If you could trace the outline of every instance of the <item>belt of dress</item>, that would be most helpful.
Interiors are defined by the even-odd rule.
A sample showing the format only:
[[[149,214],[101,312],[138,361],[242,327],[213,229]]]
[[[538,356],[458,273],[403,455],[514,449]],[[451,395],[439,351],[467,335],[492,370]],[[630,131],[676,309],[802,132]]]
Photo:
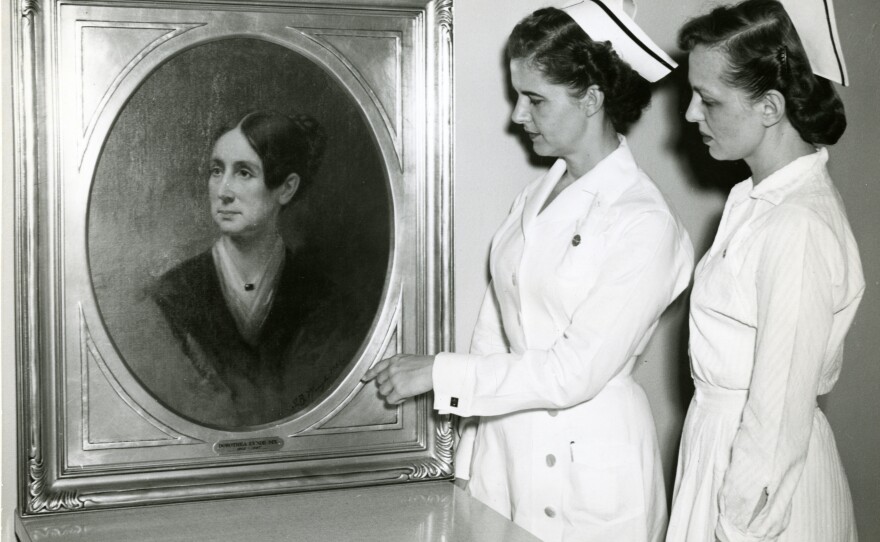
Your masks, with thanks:
[[[748,395],[748,390],[723,388],[699,381],[695,381],[695,385],[696,389],[694,398],[698,406],[704,408],[721,411],[727,411],[741,413],[745,405]]]

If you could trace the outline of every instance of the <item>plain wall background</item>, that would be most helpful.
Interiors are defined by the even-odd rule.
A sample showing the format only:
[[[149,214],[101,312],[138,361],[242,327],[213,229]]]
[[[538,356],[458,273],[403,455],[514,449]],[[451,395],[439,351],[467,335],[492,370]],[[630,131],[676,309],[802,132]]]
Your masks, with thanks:
[[[849,128],[839,144],[831,149],[830,171],[844,199],[861,252],[868,289],[846,343],[846,357],[841,379],[830,395],[821,402],[835,433],[853,493],[861,541],[880,541],[880,427],[874,418],[880,404],[880,247],[874,236],[880,229],[880,190],[874,181],[880,163],[880,112],[875,97],[880,79],[875,63],[880,51],[874,28],[880,21],[880,4],[873,0],[837,0],[836,5],[843,46],[853,86],[839,90],[847,108]],[[457,0],[454,8],[455,84],[455,184],[454,233],[456,346],[466,350],[487,280],[487,261],[490,238],[505,215],[516,193],[543,170],[532,163],[516,132],[508,132],[510,104],[502,53],[507,33],[520,18],[549,2],[537,0]],[[693,130],[682,123],[685,96],[680,86],[684,70],[655,88],[653,104],[628,137],[638,161],[672,200],[692,237],[699,258],[711,242],[726,194],[719,187],[730,183],[732,171],[706,159],[703,146],[694,144]],[[0,5],[0,106],[2,113],[2,139],[0,199],[0,380],[2,419],[2,541],[13,541],[12,514],[16,496],[14,297],[13,292],[13,208],[10,22],[11,0],[1,0]],[[687,298],[680,299],[667,313],[637,373],[652,402],[670,486],[683,416],[692,392],[687,364],[685,319]],[[675,32],[686,18],[706,11],[709,3],[701,0],[640,0],[637,21],[665,50],[675,53]]]

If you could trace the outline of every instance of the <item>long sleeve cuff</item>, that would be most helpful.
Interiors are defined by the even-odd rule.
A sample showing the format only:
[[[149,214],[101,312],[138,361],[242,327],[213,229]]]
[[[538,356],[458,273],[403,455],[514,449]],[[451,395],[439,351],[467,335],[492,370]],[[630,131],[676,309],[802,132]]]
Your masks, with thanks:
[[[468,384],[472,378],[470,368],[472,362],[471,356],[464,354],[442,353],[436,355],[432,371],[434,391],[434,408],[441,414],[453,414],[465,417],[469,416],[471,407],[473,386]]]

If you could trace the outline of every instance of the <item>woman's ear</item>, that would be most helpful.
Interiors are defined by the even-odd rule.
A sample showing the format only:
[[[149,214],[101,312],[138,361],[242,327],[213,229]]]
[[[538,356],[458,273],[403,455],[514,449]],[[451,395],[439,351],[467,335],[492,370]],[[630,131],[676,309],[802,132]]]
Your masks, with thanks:
[[[761,114],[762,122],[765,127],[769,127],[774,125],[781,121],[785,116],[785,112],[786,102],[784,97],[778,90],[769,90],[759,99],[759,106],[761,109]]]
[[[586,91],[583,97],[579,100],[581,108],[589,117],[601,110],[604,103],[604,93],[598,85],[591,85]]]
[[[287,176],[282,184],[278,188],[278,192],[277,194],[279,203],[283,206],[290,202],[297,191],[300,183],[300,176],[296,173],[292,173]]]

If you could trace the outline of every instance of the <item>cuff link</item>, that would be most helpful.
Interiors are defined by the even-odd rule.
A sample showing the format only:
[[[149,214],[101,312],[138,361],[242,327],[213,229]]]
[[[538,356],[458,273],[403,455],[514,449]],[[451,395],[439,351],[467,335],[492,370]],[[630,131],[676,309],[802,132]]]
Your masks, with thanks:
[[[460,400],[456,397],[452,397],[450,400],[450,407],[454,407],[452,408],[458,407],[459,401]]]

